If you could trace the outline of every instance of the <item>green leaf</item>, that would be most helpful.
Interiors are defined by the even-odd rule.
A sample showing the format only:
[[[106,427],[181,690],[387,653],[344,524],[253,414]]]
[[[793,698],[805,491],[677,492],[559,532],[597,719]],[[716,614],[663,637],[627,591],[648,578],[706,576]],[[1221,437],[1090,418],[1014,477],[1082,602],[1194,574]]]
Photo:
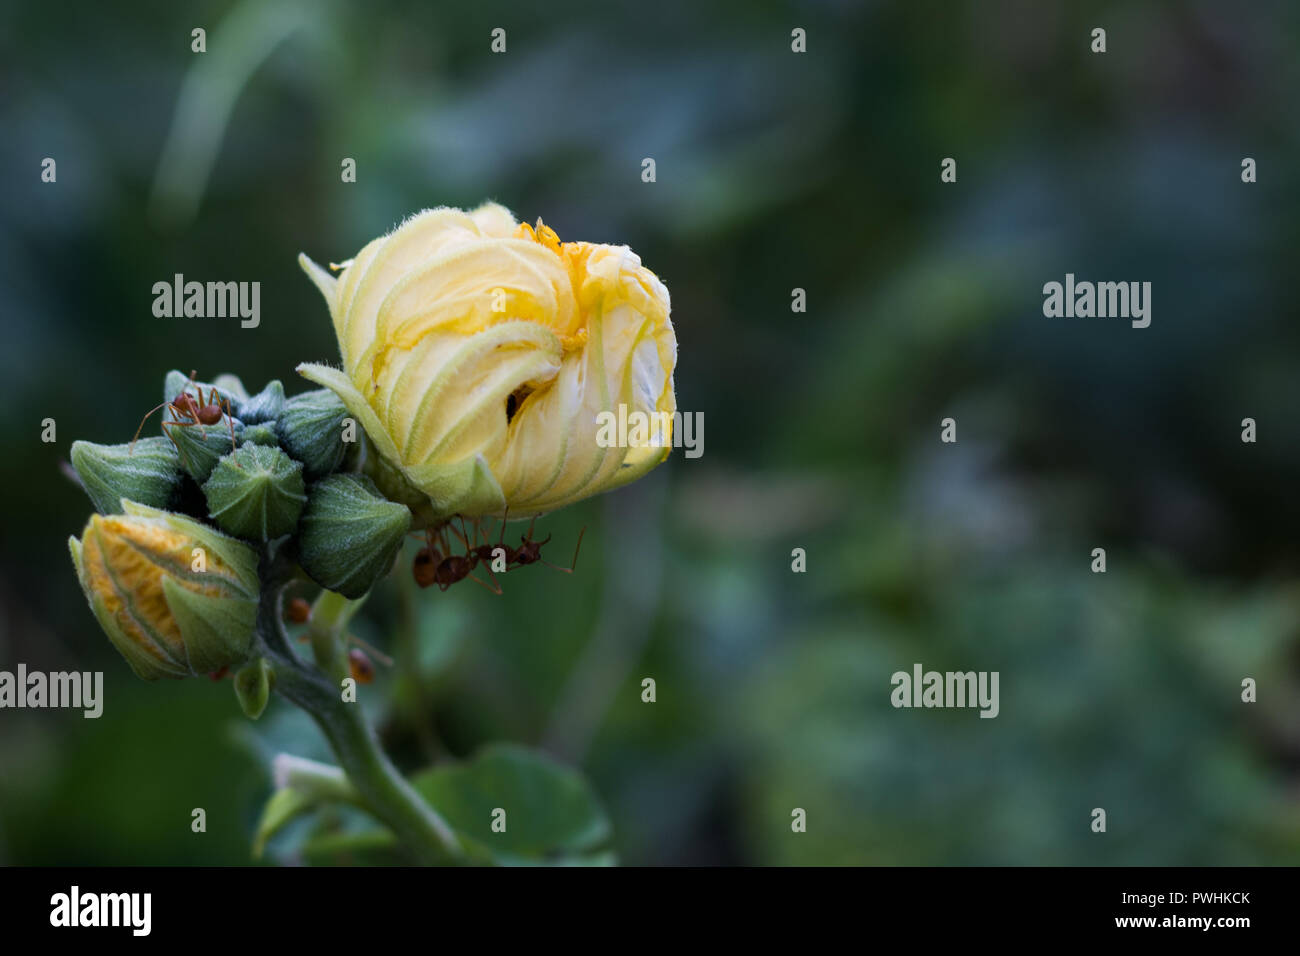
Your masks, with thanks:
[[[340,768],[281,753],[273,764],[277,788],[264,807],[253,842],[253,856],[258,859],[264,851],[267,841],[293,820],[322,806],[344,804],[362,807],[362,801]]]
[[[552,864],[611,864],[615,859],[606,846],[613,832],[604,809],[582,775],[541,754],[516,745],[500,744],[484,748],[471,761],[427,770],[412,779],[412,784],[458,833],[473,858],[505,865]],[[494,812],[505,810],[505,832],[493,832]]]
[[[254,858],[261,858],[267,843],[272,837],[291,821],[316,807],[320,802],[318,796],[287,788],[283,788],[274,792],[266,804],[254,836],[252,851]]]

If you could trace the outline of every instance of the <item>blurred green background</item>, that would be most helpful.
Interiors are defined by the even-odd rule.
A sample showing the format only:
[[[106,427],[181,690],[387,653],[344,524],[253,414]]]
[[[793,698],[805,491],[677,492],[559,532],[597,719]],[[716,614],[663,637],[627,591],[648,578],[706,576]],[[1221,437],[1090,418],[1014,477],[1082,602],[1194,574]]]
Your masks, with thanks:
[[[619,860],[633,864],[1276,864],[1300,862],[1300,568],[1294,543],[1300,524],[1300,320],[1292,287],[1298,236],[1300,11],[1293,3],[849,3],[156,3],[4,5],[0,10],[1,502],[0,669],[104,670],[104,717],[61,711],[0,711],[0,861],[12,864],[243,863],[269,783],[267,757],[279,751],[327,757],[308,721],[280,702],[256,726],[241,718],[227,683],[136,681],[92,621],[65,552],[91,506],[58,469],[73,439],[123,442],[158,398],[168,368],[297,384],[295,363],[338,360],[326,310],[295,256],[340,261],[420,207],[497,201],[571,239],[629,244],[672,290],[679,407],[705,415],[704,457],[674,456],[644,482],[542,519],[558,563],[587,525],[578,575],[535,567],[509,577],[502,598],[470,585],[413,594],[394,578],[373,595],[357,631],[400,661],[362,694],[394,759],[408,771],[503,740],[541,747],[587,773],[612,818]],[[1153,324],[1043,318],[1041,285],[1064,276],[1153,282]],[[1001,714],[891,708],[889,676],[913,666],[1001,672]],[[261,281],[262,324],[152,317],[152,284],[179,272],[195,280]],[[1108,29],[1108,53],[1089,53],[1091,27]],[[1259,183],[1240,182],[1241,157],[1258,160]],[[958,443],[939,443],[943,417],[958,419]],[[958,159],[958,182],[940,184],[939,161]],[[1108,573],[1089,573],[1092,548],[1107,548]],[[1107,809],[1108,833],[1089,831],[1091,808]],[[1245,676],[1259,681],[1259,703],[1239,701]],[[208,833],[190,832],[191,808],[207,809]],[[507,29],[507,53],[489,53],[492,28]],[[1258,444],[1239,441],[1245,416],[1258,420]],[[190,52],[192,28],[207,29],[207,54]],[[57,159],[57,185],[39,181],[45,156]],[[807,549],[808,573],[791,573],[792,548]],[[289,834],[269,858],[300,860]],[[808,833],[791,833],[792,808],[808,811]],[[792,28],[807,30],[807,54],[790,52]],[[339,182],[343,157],[357,160],[356,184]],[[40,442],[42,419],[57,420],[57,444]],[[641,703],[642,678],[657,680],[658,702]],[[807,313],[791,313],[792,288],[807,290]],[[641,182],[642,158],[656,159],[657,183]]]

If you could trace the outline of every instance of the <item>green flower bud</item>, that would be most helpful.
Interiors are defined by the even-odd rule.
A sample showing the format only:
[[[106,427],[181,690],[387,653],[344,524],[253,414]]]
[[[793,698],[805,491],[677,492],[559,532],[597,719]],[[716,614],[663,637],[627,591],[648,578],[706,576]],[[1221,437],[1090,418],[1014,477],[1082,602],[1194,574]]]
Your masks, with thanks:
[[[74,441],[71,450],[71,462],[95,508],[100,514],[121,514],[123,497],[153,507],[165,508],[173,501],[182,480],[178,452],[170,440],[160,437],[148,437],[131,444],[113,445],[100,445],[84,441]]]
[[[292,460],[280,448],[246,444],[219,461],[203,487],[210,515],[222,530],[243,538],[266,541],[291,533],[297,525],[306,498],[301,464]]]
[[[378,491],[388,500],[403,503],[413,514],[416,530],[436,524],[439,520],[428,497],[413,486],[401,471],[375,452],[367,437],[357,444],[367,449],[360,470],[373,480]]]
[[[277,433],[274,424],[261,424],[257,425],[246,425],[240,436],[241,442],[273,447],[279,444]]]
[[[274,671],[266,658],[260,657],[250,662],[235,675],[233,683],[237,698],[245,715],[254,720],[258,719],[266,708],[274,681]]]
[[[183,425],[170,420],[165,423],[164,432],[176,444],[182,469],[200,484],[206,482],[221,458],[232,453],[231,430],[233,426],[236,446],[244,429],[243,423],[237,419],[231,420],[223,415],[221,421],[212,425]]]
[[[244,401],[240,407],[239,417],[247,425],[253,425],[276,421],[285,404],[285,395],[282,383],[278,380],[273,380],[260,392]]]
[[[305,473],[309,480],[314,480],[337,470],[342,463],[346,450],[346,444],[343,440],[343,422],[350,414],[339,398],[327,389],[319,389],[296,396],[286,403],[277,424],[281,444],[290,455],[304,464]]]
[[[122,502],[125,515],[92,515],[80,539],[69,538],[69,546],[80,584],[101,627],[138,676],[147,680],[206,674],[243,663],[252,648],[259,593],[258,558],[253,549],[201,523],[127,500]]]
[[[236,403],[242,403],[248,399],[248,393],[241,380],[238,376],[228,373],[217,376],[213,383],[216,388],[229,397]]]
[[[361,475],[341,473],[329,476],[313,485],[299,528],[299,560],[304,571],[320,586],[354,599],[365,595],[379,578],[389,571],[410,525],[411,517],[409,508],[380,496],[371,481]]]

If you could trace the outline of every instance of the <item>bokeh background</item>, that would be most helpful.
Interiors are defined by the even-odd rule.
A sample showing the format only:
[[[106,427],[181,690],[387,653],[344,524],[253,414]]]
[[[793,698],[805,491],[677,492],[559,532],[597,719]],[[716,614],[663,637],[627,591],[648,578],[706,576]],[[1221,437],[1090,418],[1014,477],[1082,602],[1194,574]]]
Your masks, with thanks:
[[[72,440],[126,441],[172,368],[295,384],[295,363],[338,359],[324,305],[294,260],[340,261],[420,207],[497,201],[569,238],[630,244],[670,287],[679,342],[678,405],[705,415],[704,457],[675,456],[644,482],[542,520],[558,562],[588,526],[577,575],[536,567],[509,576],[502,598],[470,585],[415,594],[397,574],[372,597],[357,631],[398,659],[364,695],[392,755],[408,771],[503,740],[540,747],[586,772],[612,819],[618,859],[631,864],[1280,864],[1300,862],[1300,507],[1300,325],[1294,289],[1300,194],[1300,9],[1291,3],[835,2],[365,4],[153,1],[123,5],[44,3],[0,6],[0,442],[0,668],[104,670],[106,711],[96,722],[69,711],[0,711],[0,861],[12,864],[243,863],[269,783],[267,757],[279,751],[326,757],[313,727],[282,703],[254,726],[239,716],[228,682],[137,682],[96,627],[73,577],[64,539],[82,528],[91,506],[59,470]],[[891,708],[889,676],[918,662],[932,669],[1001,671],[1001,714]],[[1064,277],[1153,282],[1153,324],[1043,318],[1041,285]],[[153,318],[151,285],[180,271],[189,279],[262,282],[262,322]],[[274,845],[267,861],[303,860],[301,831]],[[1091,27],[1108,29],[1108,53],[1089,52]],[[958,182],[939,183],[939,161],[958,159]],[[939,443],[943,417],[957,418],[958,443]],[[208,833],[190,832],[190,808],[207,809]],[[1259,183],[1240,182],[1242,157],[1257,159]],[[1259,703],[1240,702],[1242,678],[1258,680]],[[1108,833],[1090,832],[1091,808],[1108,810]],[[489,53],[492,28],[507,29],[507,53]],[[1107,548],[1108,572],[1090,573],[1092,548]],[[39,181],[45,156],[57,158],[57,185]],[[207,29],[207,54],[190,52],[192,28]],[[807,54],[790,52],[792,28],[807,29]],[[1245,416],[1258,420],[1258,443],[1239,441]],[[791,833],[792,808],[808,811],[808,833]],[[343,157],[357,160],[357,183],[339,182]],[[656,678],[658,702],[641,703],[642,678]],[[792,288],[807,290],[807,313],[791,313]],[[807,573],[791,573],[794,547],[807,549]],[[57,420],[57,443],[39,440],[44,418]],[[657,182],[641,182],[642,158],[656,159]]]

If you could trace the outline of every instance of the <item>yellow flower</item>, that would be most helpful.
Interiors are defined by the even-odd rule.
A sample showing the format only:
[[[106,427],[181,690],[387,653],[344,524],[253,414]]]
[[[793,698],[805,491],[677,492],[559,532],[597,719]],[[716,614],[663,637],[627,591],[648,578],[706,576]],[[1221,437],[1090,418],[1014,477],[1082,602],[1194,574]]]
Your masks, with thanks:
[[[670,452],[676,346],[667,288],[628,247],[561,241],[548,226],[520,224],[500,205],[486,204],[471,212],[445,208],[422,212],[363,248],[335,277],[303,255],[299,260],[328,302],[341,352],[343,371],[315,364],[299,366],[302,375],[337,392],[384,460],[373,476],[384,492],[403,501],[415,496],[433,518],[509,513],[521,517],[539,514],[635,480],[665,459]],[[621,405],[662,425],[634,447],[613,447],[598,438],[601,412],[618,415]]]
[[[257,555],[250,547],[188,518],[123,500],[124,515],[92,515],[80,539],[69,538],[69,546],[81,586],[102,628],[139,677],[149,680],[211,673],[242,662],[251,650],[258,603]]]

